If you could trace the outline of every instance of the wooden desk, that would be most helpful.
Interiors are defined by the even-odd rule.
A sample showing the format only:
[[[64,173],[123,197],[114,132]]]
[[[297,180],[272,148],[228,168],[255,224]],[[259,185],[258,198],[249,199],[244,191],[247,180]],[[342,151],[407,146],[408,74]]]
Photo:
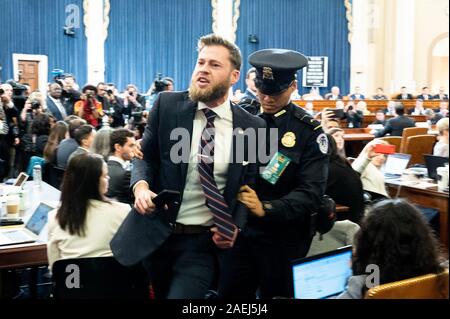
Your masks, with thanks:
[[[436,187],[425,189],[412,186],[406,186],[402,185],[400,189],[399,197],[408,199],[411,202],[426,207],[433,208],[439,211],[440,220],[439,222],[440,233],[439,235],[441,243],[448,249],[448,242],[449,238],[448,227],[448,204],[449,194],[447,193],[438,191]],[[394,198],[397,194],[400,186],[395,182],[386,183],[390,196]]]
[[[343,137],[345,141],[345,145],[346,155],[349,157],[357,157],[365,146],[366,142],[373,140],[375,137],[374,135],[369,133],[372,129],[364,128],[354,128],[352,129],[344,129],[344,133]]]
[[[378,109],[385,109],[387,106],[388,100],[364,100],[367,104],[367,108],[371,113],[375,113]],[[315,111],[321,111],[325,108],[335,108],[336,104],[336,101],[330,100],[316,100],[312,101]],[[424,108],[430,108],[435,109],[439,108],[440,100],[428,100],[423,102]],[[405,109],[410,109],[415,107],[416,100],[393,100],[397,102],[400,102],[404,105]],[[309,101],[303,100],[293,100],[292,102],[302,107]],[[360,100],[354,100],[355,106]],[[349,102],[349,100],[344,101],[345,104]]]

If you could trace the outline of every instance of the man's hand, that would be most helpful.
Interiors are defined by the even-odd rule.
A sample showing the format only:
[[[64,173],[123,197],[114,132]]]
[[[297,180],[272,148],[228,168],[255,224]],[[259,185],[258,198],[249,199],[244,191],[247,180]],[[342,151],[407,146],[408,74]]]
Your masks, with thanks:
[[[149,189],[147,184],[145,183],[141,183],[136,186],[136,187],[134,191],[135,198],[135,202],[134,206],[137,211],[141,214],[149,214],[153,213],[156,207],[152,200],[156,195],[155,193],[150,190]]]
[[[220,235],[217,227],[212,227],[210,231],[214,233],[212,239],[218,248],[225,249],[232,248],[234,244],[237,237],[239,231],[237,227],[235,229],[232,240],[230,240]]]
[[[135,157],[141,160],[143,159],[143,154],[141,150],[141,141],[143,140],[138,140],[136,143],[134,150],[134,157]]]
[[[263,217],[265,216],[265,212],[263,208],[262,202],[259,199],[255,191],[247,185],[245,185],[240,188],[240,191],[237,199],[243,203],[250,211],[252,214],[258,217]]]

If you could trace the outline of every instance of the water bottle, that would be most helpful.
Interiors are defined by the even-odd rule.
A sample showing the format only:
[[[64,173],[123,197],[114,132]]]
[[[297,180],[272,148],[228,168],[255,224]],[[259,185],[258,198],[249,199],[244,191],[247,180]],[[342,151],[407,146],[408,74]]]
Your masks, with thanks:
[[[34,185],[41,186],[42,177],[41,170],[41,166],[37,164],[33,166],[33,177]]]

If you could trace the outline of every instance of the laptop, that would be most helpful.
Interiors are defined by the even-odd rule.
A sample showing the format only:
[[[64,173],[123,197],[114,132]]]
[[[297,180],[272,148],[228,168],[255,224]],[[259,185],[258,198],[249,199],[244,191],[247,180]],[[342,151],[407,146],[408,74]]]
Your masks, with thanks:
[[[444,167],[446,163],[447,165],[449,162],[449,158],[447,157],[436,156],[427,154],[424,154],[424,157],[426,166],[428,173],[428,177],[437,181],[437,168],[440,167]]]
[[[399,179],[402,175],[408,164],[411,158],[411,154],[394,153],[396,154],[391,154],[387,156],[387,159],[384,166],[383,165],[382,171],[384,172],[384,176],[385,180]]]
[[[341,248],[328,252],[296,260],[292,262],[292,267],[294,294],[294,299],[325,299],[338,295],[345,291],[349,277],[352,275],[351,263],[352,251],[352,246],[346,246]]]
[[[0,246],[11,245],[36,242],[40,234],[44,228],[47,223],[48,219],[48,213],[56,207],[41,202],[36,209],[24,227],[18,228],[8,228],[0,229]]]

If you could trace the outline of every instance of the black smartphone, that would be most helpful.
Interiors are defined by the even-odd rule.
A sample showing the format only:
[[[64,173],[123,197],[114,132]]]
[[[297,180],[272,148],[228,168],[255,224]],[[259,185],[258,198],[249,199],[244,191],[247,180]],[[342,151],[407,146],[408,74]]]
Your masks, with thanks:
[[[343,119],[344,117],[344,113],[343,109],[326,109],[326,111],[330,111],[334,113],[333,118],[338,119]]]
[[[171,190],[163,190],[156,196],[152,199],[152,201],[155,205],[157,207],[164,207],[164,205],[177,204],[179,204],[181,200],[180,197],[180,192]]]

